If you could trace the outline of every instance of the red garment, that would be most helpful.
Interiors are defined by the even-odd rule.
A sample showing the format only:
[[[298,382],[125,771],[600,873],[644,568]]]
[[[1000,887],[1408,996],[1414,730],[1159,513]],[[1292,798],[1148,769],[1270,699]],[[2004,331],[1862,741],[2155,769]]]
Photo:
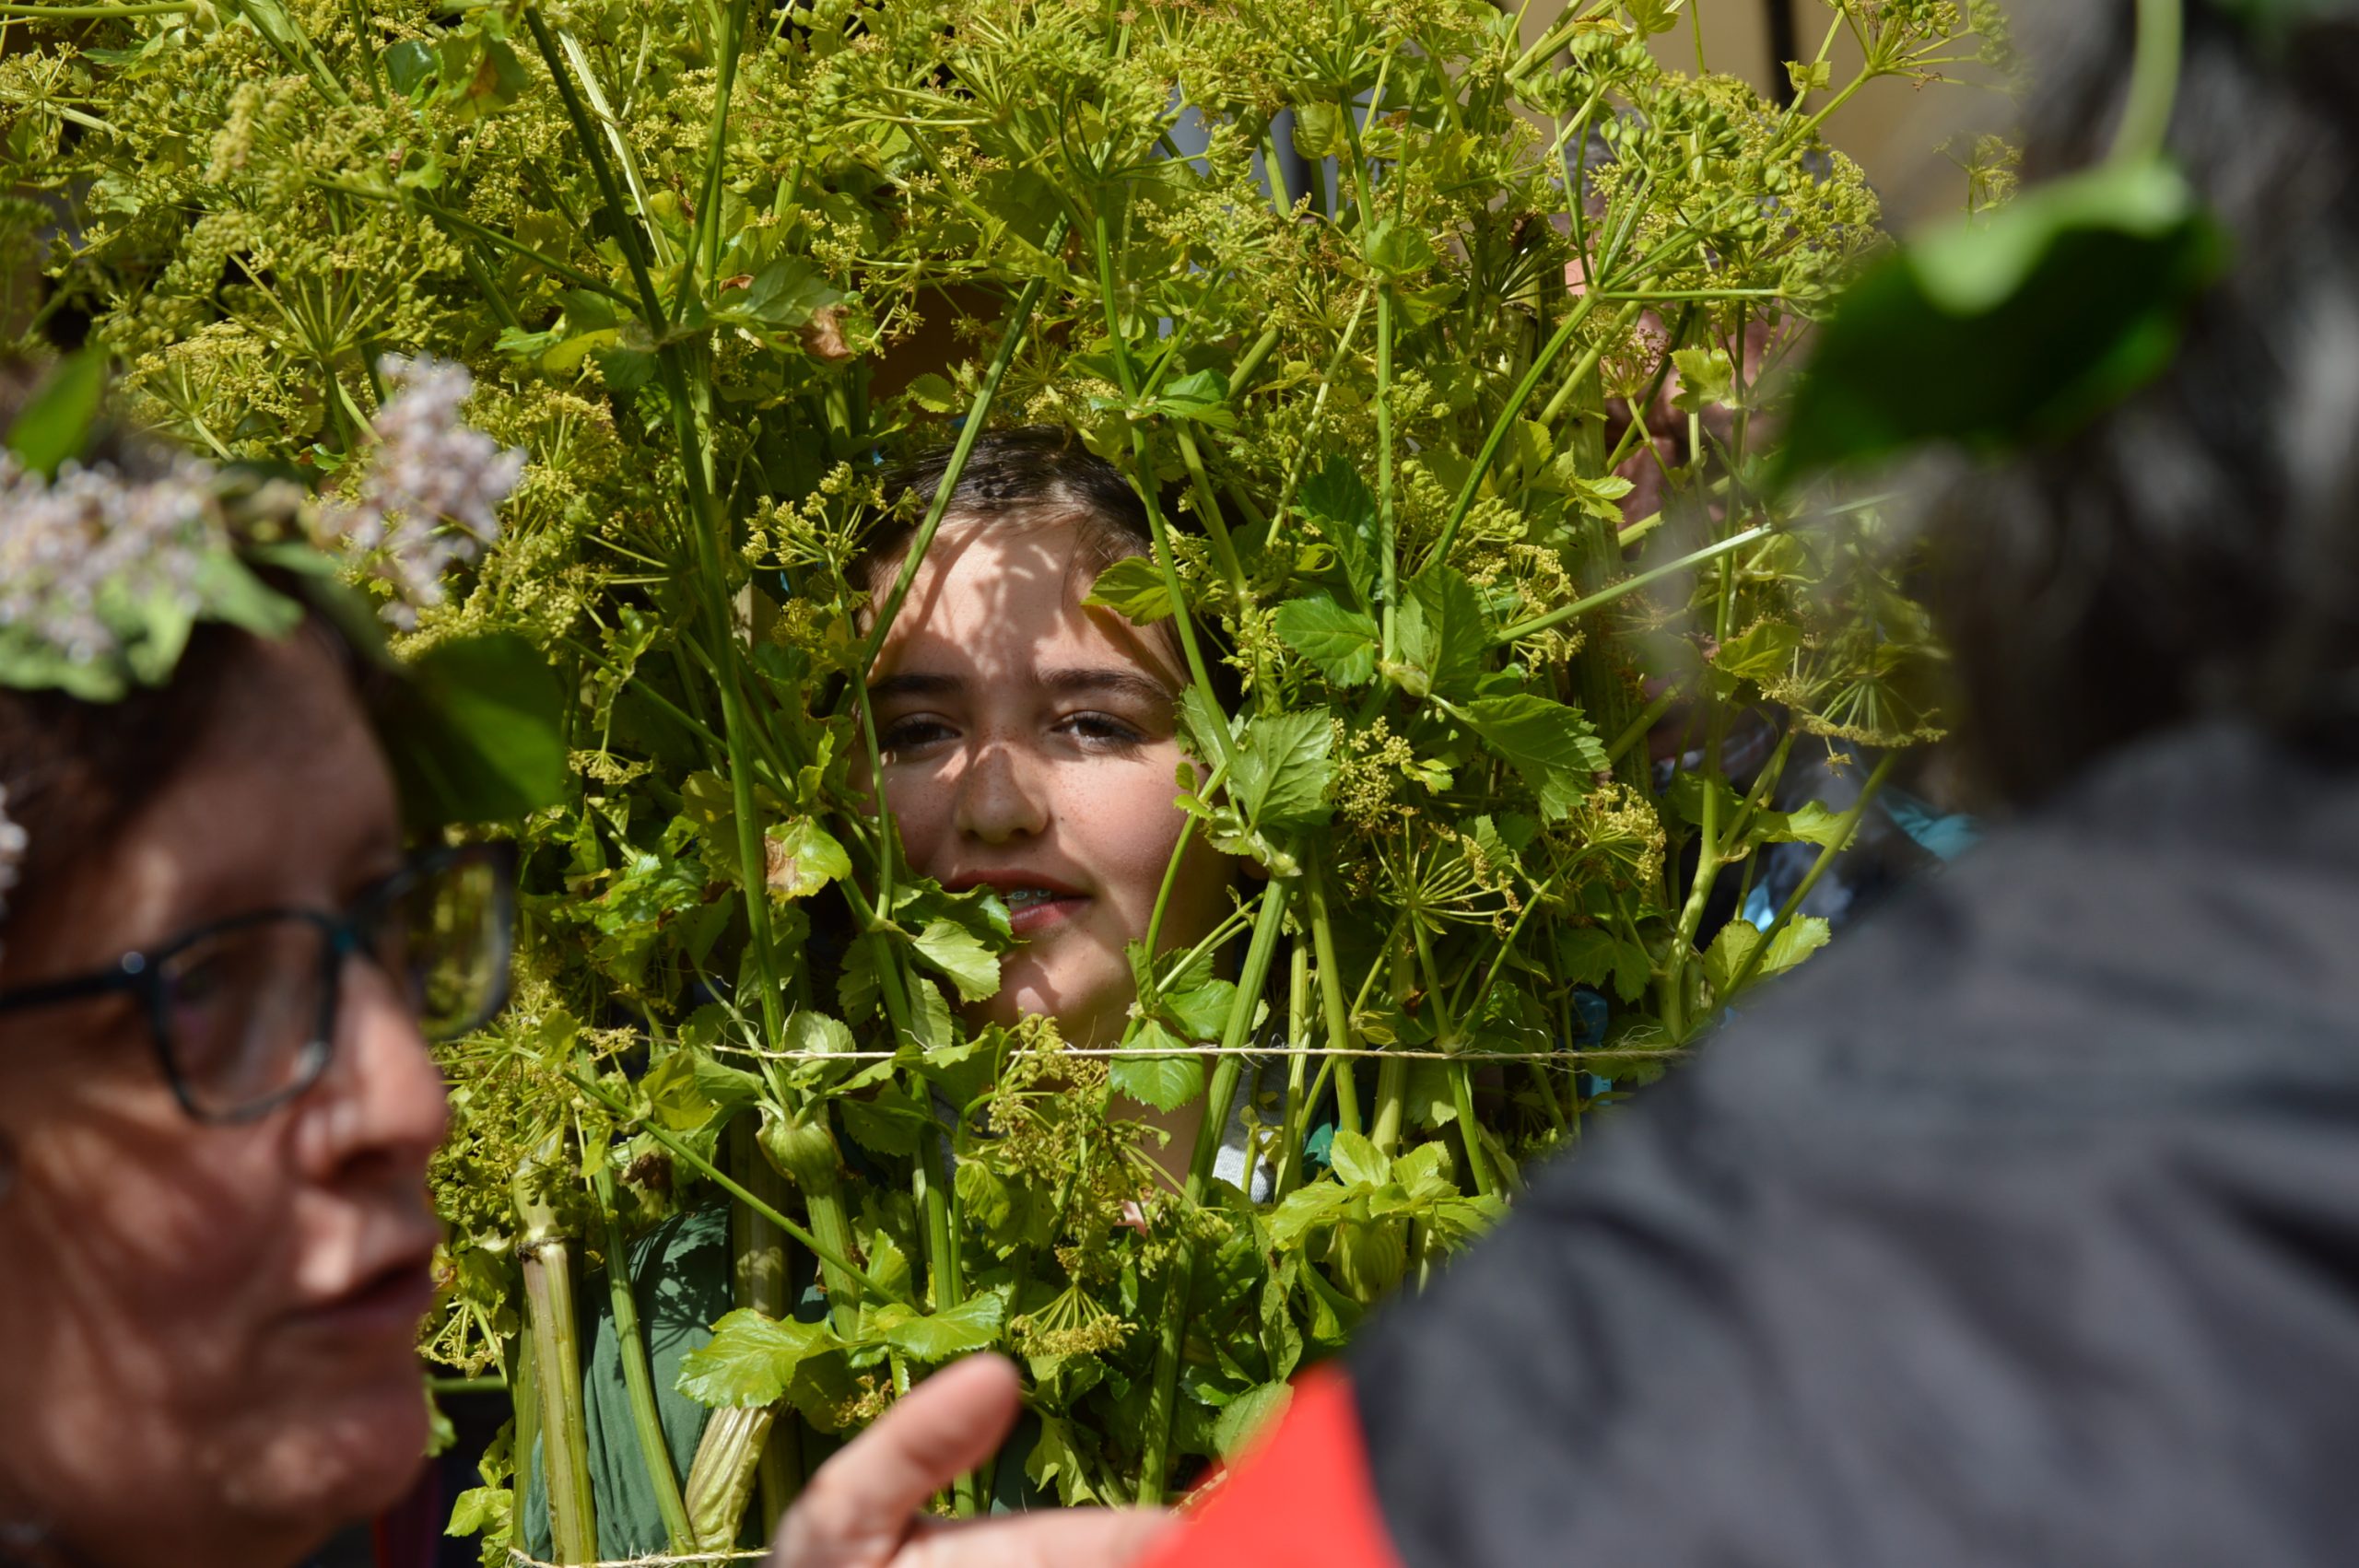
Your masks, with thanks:
[[[426,1465],[410,1494],[373,1521],[371,1533],[376,1568],[432,1568],[437,1559],[446,1513],[439,1466]]]
[[[1359,1418],[1348,1380],[1339,1369],[1324,1366],[1302,1377],[1278,1429],[1228,1474],[1219,1490],[1189,1524],[1149,1557],[1142,1568],[1242,1568],[1258,1563],[1278,1568],[1402,1568],[1379,1510]]]

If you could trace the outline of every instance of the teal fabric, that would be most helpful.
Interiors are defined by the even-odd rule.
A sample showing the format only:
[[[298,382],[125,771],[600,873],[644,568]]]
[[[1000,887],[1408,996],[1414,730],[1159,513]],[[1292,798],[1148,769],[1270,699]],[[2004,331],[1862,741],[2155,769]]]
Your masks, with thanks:
[[[643,1330],[647,1338],[660,1411],[676,1477],[685,1482],[708,1418],[707,1409],[674,1391],[681,1359],[710,1340],[710,1325],[733,1308],[729,1209],[724,1203],[673,1218],[631,1246],[631,1266]],[[588,1281],[577,1297],[587,1349],[582,1375],[589,1466],[597,1509],[599,1555],[610,1561],[666,1552],[670,1546],[633,1426],[605,1278],[598,1274]],[[990,1510],[996,1514],[1056,1506],[1055,1499],[1030,1481],[1025,1466],[1040,1430],[1036,1419],[1027,1412],[994,1463]],[[552,1557],[544,1469],[537,1445],[522,1498],[523,1549],[544,1562]],[[804,1468],[816,1468],[835,1445],[806,1431]],[[798,1306],[797,1316],[823,1315],[826,1299],[811,1285]],[[759,1546],[764,1533],[750,1509],[740,1546]]]
[[[728,1207],[719,1204],[670,1219],[629,1247],[638,1306],[649,1350],[659,1408],[675,1478],[685,1483],[709,1414],[705,1408],[674,1391],[682,1357],[710,1340],[711,1324],[733,1308]],[[578,1299],[587,1350],[582,1375],[589,1467],[597,1509],[599,1555],[609,1560],[665,1552],[670,1547],[631,1419],[606,1280],[601,1274],[587,1281]],[[530,1467],[522,1515],[526,1550],[542,1562],[550,1561],[551,1548],[544,1468],[537,1462]]]

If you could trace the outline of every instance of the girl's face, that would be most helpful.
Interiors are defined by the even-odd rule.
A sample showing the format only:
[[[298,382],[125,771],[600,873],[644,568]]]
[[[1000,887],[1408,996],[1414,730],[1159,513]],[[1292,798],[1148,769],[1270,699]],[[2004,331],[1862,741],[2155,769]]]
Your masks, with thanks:
[[[415,1023],[380,970],[347,959],[331,1065],[310,1092],[250,1123],[200,1126],[173,1100],[135,1005],[123,994],[0,1017],[0,1137],[14,1166],[0,1209],[0,1521],[28,1515],[80,1561],[255,1568],[293,1561],[342,1522],[392,1503],[416,1474],[427,1433],[415,1335],[431,1298],[430,1258],[438,1235],[423,1178],[445,1124],[443,1084]],[[400,843],[393,784],[358,706],[324,648],[299,637],[241,662],[238,692],[176,775],[58,898],[13,912],[4,935],[9,986],[88,973],[212,919],[272,906],[336,909],[397,863]]]
[[[883,649],[870,685],[887,796],[911,867],[953,890],[990,884],[1007,901],[1020,947],[1004,960],[1001,991],[970,1011],[976,1020],[1007,1024],[1032,1012],[1054,1016],[1070,1043],[1109,1045],[1121,1035],[1135,991],[1124,943],[1143,940],[1186,816],[1174,802],[1185,757],[1176,738],[1173,696],[1184,677],[1164,641],[1116,614],[1078,603],[1091,578],[1076,529],[1067,522],[1012,523],[952,520],[942,526]],[[1193,839],[1157,932],[1163,949],[1193,945],[1228,911],[1229,860]]]

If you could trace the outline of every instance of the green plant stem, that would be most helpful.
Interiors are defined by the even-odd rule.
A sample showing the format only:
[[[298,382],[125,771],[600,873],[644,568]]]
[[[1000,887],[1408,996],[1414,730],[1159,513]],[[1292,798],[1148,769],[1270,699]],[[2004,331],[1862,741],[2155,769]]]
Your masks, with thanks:
[[[700,208],[697,215],[701,245],[692,241],[684,259],[681,286],[675,292],[675,311],[685,310],[700,250],[708,284],[719,277],[720,216],[722,201],[727,130],[735,74],[742,52],[749,0],[729,0],[722,9],[723,38],[709,140]]]
[[[537,1465],[544,1497],[549,1494],[548,1467],[544,1455],[539,1454],[542,1399],[537,1374],[530,1296],[527,1291],[522,1330],[514,1337],[511,1359],[511,1391],[512,1411],[511,1444],[515,1493],[520,1499],[527,1490]],[[521,1522],[511,1515],[511,1541],[521,1541]]]
[[[1191,1211],[1200,1207],[1216,1159],[1243,1064],[1242,1051],[1262,991],[1284,919],[1288,883],[1274,880],[1265,888],[1221,1043],[1223,1049],[1214,1067],[1183,1190],[1185,1206]],[[1144,1439],[1138,1498],[1143,1506],[1160,1504],[1167,1485],[1181,1350],[1184,1343],[1187,1308],[1202,1258],[1192,1239],[1182,1239],[1167,1283]]]
[[[733,1247],[736,1258],[736,1305],[781,1320],[792,1309],[792,1279],[784,1235],[768,1218],[745,1207],[732,1204]],[[791,1409],[780,1411],[780,1422],[764,1442],[757,1468],[757,1482],[765,1518],[776,1519],[801,1491],[800,1455],[792,1431],[785,1426],[797,1419]],[[743,1112],[732,1119],[726,1133],[728,1164],[736,1177],[775,1207],[784,1205],[784,1182],[756,1145],[754,1115]]]
[[[522,1266],[529,1331],[533,1334],[541,1404],[539,1433],[543,1448],[553,1552],[560,1564],[589,1564],[598,1557],[580,1381],[579,1328],[572,1299],[569,1249],[563,1240],[552,1240],[526,1251]]]
[[[1006,327],[956,439],[942,482],[919,527],[862,649],[861,667],[871,668],[910,591],[920,563],[948,509],[958,479],[982,430],[1000,385],[1025,336],[1047,286],[1046,276],[1037,276],[1026,283],[1012,310]],[[1050,230],[1046,243],[1052,252],[1062,242],[1067,221],[1061,214]]]
[[[1811,868],[1782,906],[1730,981],[1722,1000],[1733,999],[1749,983],[1774,943],[1843,848],[1848,846],[1860,822],[1901,754],[1887,751],[1863,783],[1859,798],[1840,820],[1840,829],[1821,850]]]
[[[1567,346],[1598,303],[1599,296],[1593,292],[1583,295],[1536,356],[1498,415],[1495,417],[1429,558],[1438,562],[1445,559],[1480,491],[1480,487],[1524,407],[1558,356]]]
[[[1665,577],[1717,558],[1767,537],[1773,530],[1764,523],[1614,584],[1599,591],[1531,619],[1508,626],[1495,636],[1495,647],[1541,633],[1615,601]]]
[[[2177,97],[2183,52],[2184,0],[2137,0],[2136,40],[2129,97],[2107,156],[2107,163],[2119,164],[2156,158],[2163,153]]]
[[[632,304],[631,297],[606,280],[593,275],[419,195],[415,191],[404,193],[408,203],[440,225],[484,240],[553,273],[583,288],[618,303]],[[370,193],[339,184],[328,183],[327,187],[357,195],[374,196]]]
[[[664,343],[656,353],[658,371],[670,407],[688,516],[688,533],[717,672],[749,938],[761,987],[760,1004],[767,1042],[777,1043],[784,1024],[767,888],[767,853],[757,809],[749,740],[754,720],[741,679],[719,531],[723,522],[715,507],[712,458],[698,400],[692,398],[679,344]],[[666,321],[640,231],[626,215],[619,183],[548,29],[535,6],[522,12],[604,202],[640,297],[640,310],[651,332]]]
[[[1378,451],[1378,497],[1379,535],[1380,664],[1388,668],[1395,661],[1397,644],[1398,565],[1391,409],[1393,371],[1394,292],[1389,282],[1379,287],[1378,297],[1375,419]]]
[[[824,1244],[813,1233],[757,1196],[695,1149],[659,1126],[639,1117],[630,1106],[594,1082],[570,1071],[564,1075],[569,1082],[620,1118],[625,1125],[636,1127],[754,1211],[767,1219],[825,1263],[840,1269],[880,1299],[922,1313],[923,1309],[908,1293],[891,1289],[865,1271],[843,1251]]]
[[[1496,1196],[1496,1181],[1481,1141],[1481,1129],[1474,1115],[1472,1079],[1473,1065],[1463,1059],[1445,1063],[1466,1153],[1469,1176],[1480,1196]],[[1412,933],[1428,1001],[1436,1012],[1438,1040],[1448,1042],[1448,1048],[1456,1049],[1462,1044],[1448,1001],[1448,990],[1433,954],[1429,935],[1423,924],[1412,920]]]
[[[616,1190],[606,1150],[584,1146],[584,1164],[601,1229],[606,1261],[610,1306],[634,1433],[673,1553],[694,1551],[698,1544],[665,1439],[631,1273],[628,1246],[616,1209]]]
[[[1327,1045],[1332,1049],[1350,1049],[1354,1038],[1326,893],[1326,873],[1323,857],[1312,856],[1306,868],[1306,894]],[[1330,1058],[1335,1064],[1339,1128],[1358,1134],[1363,1129],[1356,1082],[1348,1059]]]
[[[1301,1118],[1307,1112],[1309,1059],[1306,1049],[1309,1035],[1309,948],[1297,933],[1289,952],[1287,1038],[1289,1048],[1288,1074],[1278,1137],[1278,1162],[1273,1180],[1273,1197],[1281,1201],[1298,1181],[1300,1165]]]

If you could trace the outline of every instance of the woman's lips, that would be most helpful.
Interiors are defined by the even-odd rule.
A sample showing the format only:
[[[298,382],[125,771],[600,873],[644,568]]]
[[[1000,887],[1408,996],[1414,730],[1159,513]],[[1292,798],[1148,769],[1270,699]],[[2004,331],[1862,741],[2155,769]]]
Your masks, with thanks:
[[[364,1340],[384,1337],[415,1337],[419,1324],[433,1305],[435,1289],[429,1258],[387,1269],[343,1294],[299,1312],[297,1319],[306,1328],[337,1337]]]
[[[1018,937],[1033,936],[1073,919],[1089,901],[1086,896],[1075,895],[1058,895],[1044,898],[1037,898],[1009,904],[1011,930]]]

